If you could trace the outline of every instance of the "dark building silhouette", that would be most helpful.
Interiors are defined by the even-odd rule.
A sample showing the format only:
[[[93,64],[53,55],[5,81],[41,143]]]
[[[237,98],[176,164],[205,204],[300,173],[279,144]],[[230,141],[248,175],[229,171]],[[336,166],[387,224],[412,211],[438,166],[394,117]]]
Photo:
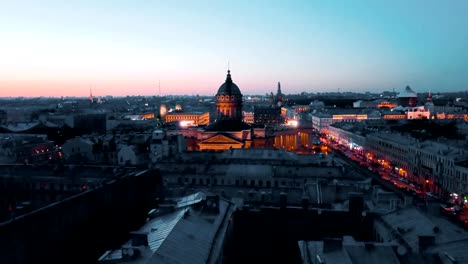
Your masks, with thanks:
[[[281,108],[283,104],[283,95],[281,91],[281,85],[279,81],[276,96],[271,93],[270,100],[270,106],[254,106],[254,124],[261,125],[274,125],[281,124],[285,121],[281,115]]]
[[[254,124],[263,125],[274,125],[283,123],[283,119],[281,115],[281,108],[273,105],[271,106],[255,106],[254,109]]]

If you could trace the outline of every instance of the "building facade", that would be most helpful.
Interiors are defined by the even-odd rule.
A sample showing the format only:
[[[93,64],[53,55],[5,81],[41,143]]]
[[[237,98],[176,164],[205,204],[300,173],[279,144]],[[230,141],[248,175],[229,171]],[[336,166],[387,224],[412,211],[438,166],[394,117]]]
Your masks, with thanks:
[[[179,112],[175,112],[173,113],[167,113],[165,116],[165,122],[173,122],[178,121],[180,122],[182,126],[200,126],[209,125],[210,121],[210,116],[209,112],[199,113],[200,112],[187,113]]]

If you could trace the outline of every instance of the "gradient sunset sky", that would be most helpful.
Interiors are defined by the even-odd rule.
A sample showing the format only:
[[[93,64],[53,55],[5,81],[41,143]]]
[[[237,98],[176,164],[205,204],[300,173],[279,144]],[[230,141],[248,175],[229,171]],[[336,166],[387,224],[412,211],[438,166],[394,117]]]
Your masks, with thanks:
[[[159,95],[157,82],[161,82],[161,94],[213,95],[224,81],[229,60],[233,79],[244,94],[264,94],[276,90],[276,83],[281,80],[283,93],[346,91],[365,91],[402,90],[408,84],[417,92],[468,91],[468,0],[428,0],[358,1],[354,0],[326,1],[249,0],[245,1],[159,0],[98,1],[4,0],[0,3],[0,96],[88,96],[90,85],[95,96],[114,95]]]

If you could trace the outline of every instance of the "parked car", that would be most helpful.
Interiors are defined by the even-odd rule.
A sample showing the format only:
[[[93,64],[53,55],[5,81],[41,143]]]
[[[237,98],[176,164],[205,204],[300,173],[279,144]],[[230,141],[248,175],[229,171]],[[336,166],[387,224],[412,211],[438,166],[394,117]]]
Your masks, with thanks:
[[[443,215],[451,217],[456,218],[458,214],[459,214],[461,210],[459,206],[453,205],[448,205],[450,206],[444,205],[440,205],[440,213]]]
[[[406,178],[402,177],[399,178],[400,181],[408,184],[409,182]]]

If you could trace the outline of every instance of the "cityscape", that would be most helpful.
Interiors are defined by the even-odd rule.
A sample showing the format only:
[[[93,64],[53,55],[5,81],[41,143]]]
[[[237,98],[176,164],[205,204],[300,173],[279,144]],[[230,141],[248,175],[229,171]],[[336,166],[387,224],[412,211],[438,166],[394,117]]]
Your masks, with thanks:
[[[365,1],[355,3],[294,1],[258,1],[247,2],[201,1],[92,3],[84,1],[69,5],[48,1],[26,5],[11,2],[0,5],[0,29],[5,29],[5,46],[0,52],[0,116],[0,263],[282,263],[313,264],[336,263],[468,263],[468,78],[465,71],[468,19],[463,15],[468,5],[460,0],[452,4],[420,1],[384,3]],[[438,24],[432,20],[439,14]]]

